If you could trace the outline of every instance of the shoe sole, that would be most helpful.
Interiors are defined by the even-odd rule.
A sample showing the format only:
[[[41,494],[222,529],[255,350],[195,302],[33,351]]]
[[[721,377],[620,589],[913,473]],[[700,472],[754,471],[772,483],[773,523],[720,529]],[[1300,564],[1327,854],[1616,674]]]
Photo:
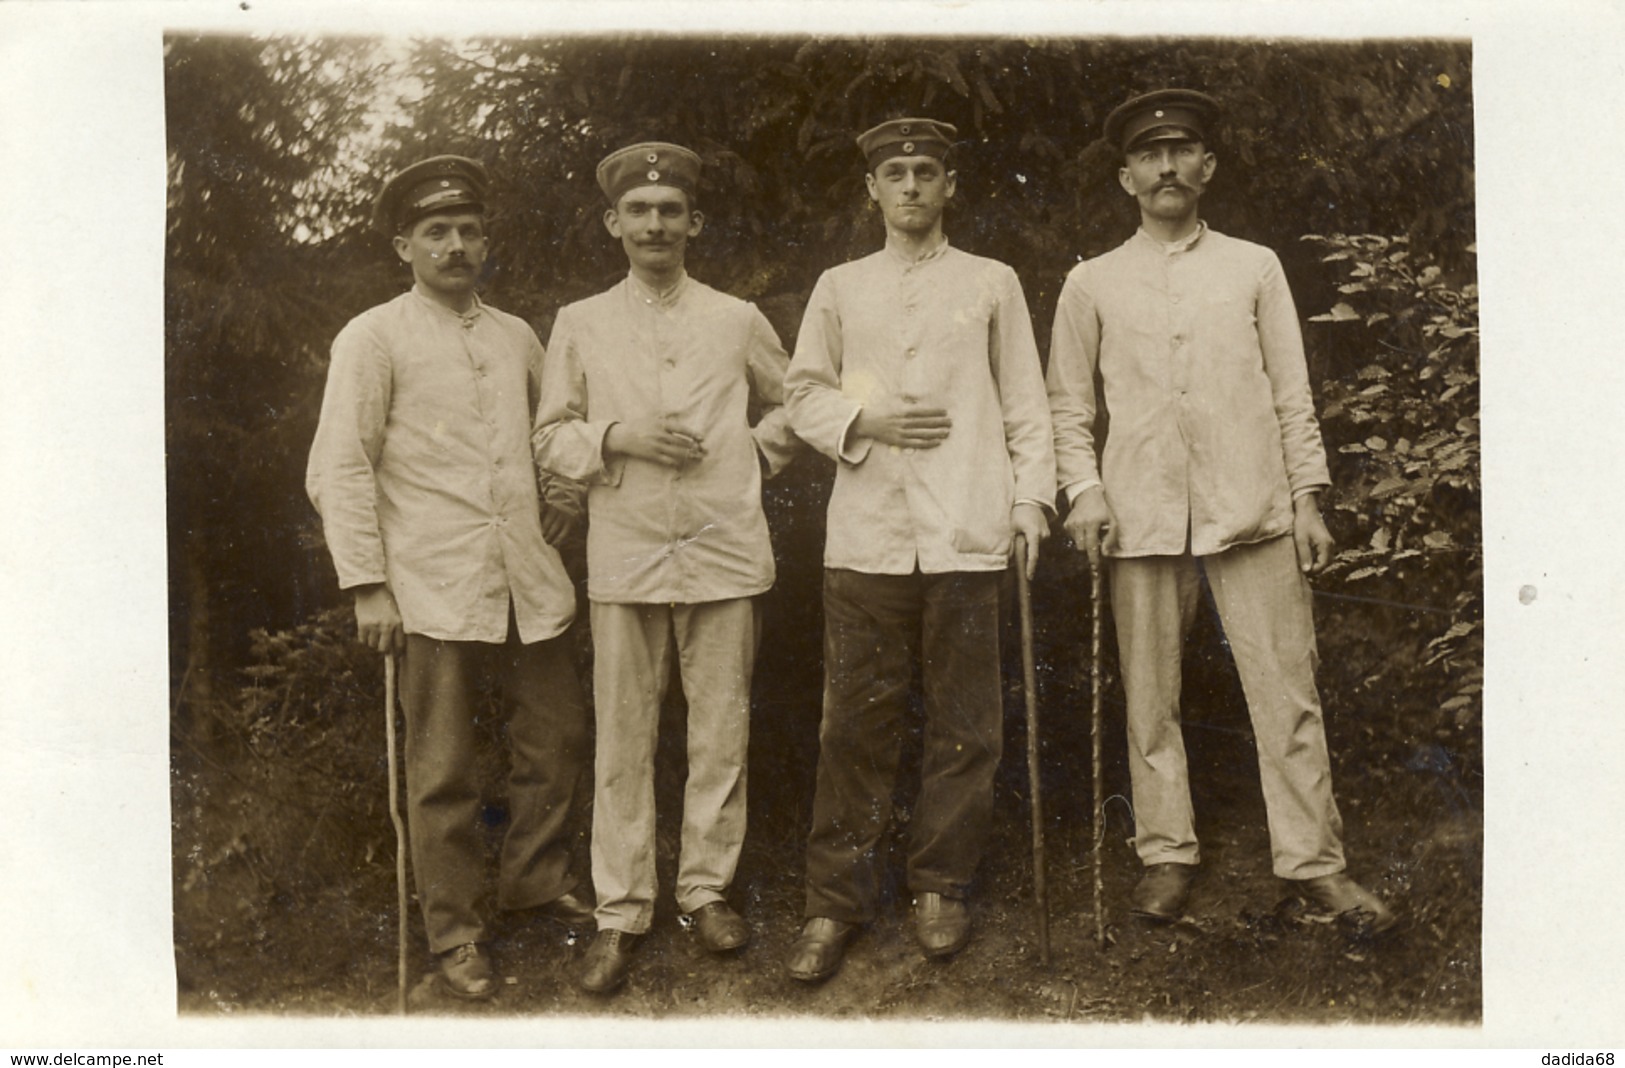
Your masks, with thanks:
[[[494,982],[490,990],[484,993],[474,993],[459,991],[443,975],[438,977],[440,989],[449,996],[462,1001],[473,1002],[487,1001],[493,999],[498,991]]]
[[[1135,908],[1130,908],[1130,915],[1146,920],[1159,923],[1170,923],[1177,922],[1184,914],[1184,909],[1171,913],[1161,913]]]
[[[840,951],[833,963],[826,969],[815,972],[798,971],[787,967],[786,971],[793,980],[808,984],[819,983],[832,977],[839,971],[843,963],[847,947],[847,939],[842,939],[840,946]]]
[[[921,942],[916,938],[922,952],[928,959],[941,960],[954,956],[965,948],[971,940],[971,934],[968,930],[960,939],[950,945],[942,947],[930,947]]]
[[[789,975],[792,979],[802,983],[811,984],[822,982],[832,977],[840,970],[841,962],[837,963],[828,969],[816,973],[802,972],[791,969],[787,969]]]
[[[607,984],[597,985],[588,984],[584,979],[578,981],[578,987],[589,994],[600,995],[610,994],[621,988],[626,982],[630,969],[627,969]]]
[[[1185,892],[1181,894],[1176,904],[1170,909],[1162,911],[1157,911],[1135,904],[1131,901],[1128,911],[1130,915],[1157,922],[1175,922],[1182,918],[1186,913],[1190,895],[1188,887]]]
[[[1298,896],[1309,906],[1323,914],[1332,916],[1337,922],[1372,935],[1381,934],[1393,929],[1398,924],[1398,916],[1390,910],[1385,918],[1365,905],[1357,904],[1339,910],[1333,905],[1318,899],[1307,893],[1300,892]]]
[[[1382,934],[1393,929],[1397,923],[1397,916],[1391,914],[1384,920],[1379,919],[1377,915],[1365,908],[1357,906],[1334,914],[1334,920],[1353,929],[1357,933],[1376,935]]]

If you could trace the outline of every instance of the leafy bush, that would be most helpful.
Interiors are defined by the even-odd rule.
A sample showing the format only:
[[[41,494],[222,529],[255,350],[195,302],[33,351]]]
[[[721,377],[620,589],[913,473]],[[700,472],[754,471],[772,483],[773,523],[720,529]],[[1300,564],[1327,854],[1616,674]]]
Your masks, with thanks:
[[[286,962],[302,970],[343,969],[343,936],[361,933],[388,946],[393,897],[395,841],[388,812],[381,659],[353,641],[354,618],[348,609],[334,609],[286,632],[255,631],[250,635],[254,660],[235,699],[208,705],[209,732],[177,731],[173,765],[177,961],[184,987],[192,967],[224,948],[255,944],[263,954],[289,926],[287,918],[321,911],[334,927],[333,960]]]
[[[1476,283],[1452,281],[1431,256],[1413,256],[1407,238],[1338,234],[1303,238],[1325,248],[1324,262],[1348,265],[1348,280],[1338,288],[1348,299],[1309,321],[1344,325],[1362,332],[1358,370],[1323,384],[1323,426],[1333,453],[1335,494],[1330,516],[1344,548],[1328,573],[1339,581],[1334,597],[1392,608],[1409,617],[1404,625],[1380,628],[1384,637],[1396,636],[1358,685],[1365,690],[1420,694],[1433,715],[1409,722],[1411,736],[1424,732],[1477,758],[1482,713],[1483,605],[1479,411],[1479,303]],[[1403,649],[1405,635],[1412,635],[1421,645]]]

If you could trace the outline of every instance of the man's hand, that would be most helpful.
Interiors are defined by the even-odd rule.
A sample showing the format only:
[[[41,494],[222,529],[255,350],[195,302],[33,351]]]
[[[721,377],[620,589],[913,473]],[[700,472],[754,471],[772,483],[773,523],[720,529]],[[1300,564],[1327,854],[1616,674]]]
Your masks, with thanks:
[[[1293,534],[1300,570],[1306,574],[1319,574],[1331,563],[1335,549],[1335,543],[1321,515],[1318,502],[1318,493],[1308,493],[1294,500],[1294,527]]]
[[[603,447],[606,457],[631,456],[679,469],[702,458],[707,454],[699,434],[685,429],[663,416],[652,416],[640,420],[614,423],[605,435]]]
[[[405,650],[404,630],[396,601],[386,584],[379,583],[357,588],[355,594],[358,640],[382,654],[396,654]]]
[[[1027,544],[1026,578],[1030,581],[1035,577],[1041,544],[1050,532],[1048,518],[1042,508],[1027,502],[1014,504],[1011,515],[1012,523],[1018,536],[1024,536]]]
[[[1103,487],[1096,485],[1084,491],[1073,503],[1063,524],[1065,531],[1076,547],[1086,552],[1092,565],[1099,566],[1101,559],[1101,550],[1104,540],[1112,532],[1115,520],[1105,498]]]
[[[578,517],[543,502],[540,506],[540,514],[541,532],[548,545],[558,548],[571,534],[577,525]]]
[[[935,448],[945,440],[951,427],[951,421],[945,409],[923,406],[910,396],[894,398],[888,396],[866,403],[851,428],[854,434],[900,448],[927,449]]]

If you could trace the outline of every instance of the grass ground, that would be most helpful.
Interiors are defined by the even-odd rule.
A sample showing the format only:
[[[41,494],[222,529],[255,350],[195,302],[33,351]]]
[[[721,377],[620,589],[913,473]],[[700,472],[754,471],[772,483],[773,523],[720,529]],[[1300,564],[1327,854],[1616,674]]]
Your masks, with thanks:
[[[1125,916],[1125,905],[1139,869],[1132,848],[1119,710],[1107,702],[1107,824],[1102,858],[1108,945],[1095,945],[1088,829],[1087,699],[1074,672],[1048,672],[1041,680],[1045,720],[1043,754],[1052,964],[1040,962],[1033,895],[1021,700],[1012,689],[1005,762],[998,781],[996,832],[973,904],[977,936],[953,961],[927,962],[912,943],[903,888],[888,886],[884,915],[853,943],[839,975],[811,989],[786,977],[781,961],[799,926],[801,857],[818,715],[815,670],[784,671],[764,680],[753,726],[752,823],[733,898],[756,929],[753,943],[733,958],[709,958],[663,901],[625,989],[608,999],[585,996],[571,981],[588,936],[547,921],[502,925],[494,947],[504,983],[494,1002],[470,1006],[439,994],[416,914],[411,921],[414,1013],[632,1018],[761,1017],[1018,1021],[1056,1024],[1107,1021],[1476,1025],[1481,1014],[1480,933],[1483,851],[1481,785],[1423,746],[1414,759],[1379,755],[1369,736],[1377,712],[1328,694],[1328,727],[1352,873],[1396,907],[1402,922],[1385,936],[1369,938],[1309,909],[1272,875],[1254,752],[1235,681],[1210,657],[1188,671],[1187,738],[1204,860],[1188,915],[1177,924],[1150,926]],[[265,803],[269,783],[287,772],[227,737],[209,754],[195,747],[175,750],[176,958],[183,1014],[381,1015],[395,1011],[396,968],[393,835],[376,799],[383,777],[318,809]],[[681,708],[672,710],[661,754],[661,880],[670,885],[680,773]],[[337,804],[373,813],[363,828],[318,836]],[[492,847],[501,831],[500,799],[493,800]],[[892,838],[892,872],[901,871]]]

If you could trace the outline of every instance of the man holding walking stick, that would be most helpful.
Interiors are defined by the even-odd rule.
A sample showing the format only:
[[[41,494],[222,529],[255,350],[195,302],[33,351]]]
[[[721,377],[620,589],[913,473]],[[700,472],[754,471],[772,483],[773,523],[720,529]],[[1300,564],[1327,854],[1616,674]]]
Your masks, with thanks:
[[[1334,548],[1317,503],[1330,480],[1312,402],[1298,318],[1279,263],[1271,250],[1212,231],[1198,216],[1198,201],[1217,168],[1210,135],[1218,118],[1218,102],[1196,91],[1169,88],[1133,98],[1107,116],[1104,136],[1124,154],[1119,183],[1140,205],[1141,229],[1122,246],[1072,269],[1059,299],[1047,377],[1060,481],[1070,503],[1065,530],[1094,563],[1107,556],[1125,692],[1137,851],[1145,867],[1130,910],[1154,921],[1181,916],[1199,861],[1180,720],[1181,652],[1205,577],[1243,684],[1256,737],[1276,875],[1336,914],[1352,914],[1376,932],[1395,923],[1389,907],[1345,874],[1340,817],[1333,797],[1322,713],[1313,675],[1317,659],[1308,575],[1326,568]],[[1097,374],[1112,424],[1098,467],[1094,436]]]
[[[919,792],[909,829],[908,889],[914,894],[915,937],[928,958],[948,957],[967,944],[971,925],[966,900],[990,830],[993,777],[1002,753],[1000,585],[1018,535],[1027,540],[1029,576],[1037,561],[1055,491],[1052,443],[1041,370],[1021,285],[1010,266],[951,248],[941,222],[957,182],[948,162],[956,128],[927,118],[885,121],[858,137],[869,193],[885,220],[884,249],[823,273],[810,298],[786,384],[791,422],[799,436],[837,462],[824,557],[825,685],[815,801],[806,862],[805,926],[786,963],[793,979],[818,982],[838,970],[847,941],[878,909],[877,845],[887,826],[915,663],[923,666],[924,751]]]
[[[575,616],[575,592],[553,543],[570,528],[566,512],[541,503],[529,445],[531,402],[544,351],[529,325],[482,302],[475,290],[487,249],[485,167],[472,159],[444,155],[413,164],[390,179],[376,201],[373,220],[414,276],[412,290],[353,319],[337,336],[307,474],[307,492],[319,512],[341,588],[354,593],[359,640],[389,657],[400,653],[411,857],[430,948],[438,956],[442,987],[459,998],[480,999],[495,994],[484,891],[481,803],[475,772],[477,692],[483,674],[496,676],[507,708],[512,762],[508,783],[509,823],[499,865],[498,906],[507,910],[529,909],[579,925],[591,919],[591,906],[577,897],[567,845],[587,750],[586,711],[564,634]]]

